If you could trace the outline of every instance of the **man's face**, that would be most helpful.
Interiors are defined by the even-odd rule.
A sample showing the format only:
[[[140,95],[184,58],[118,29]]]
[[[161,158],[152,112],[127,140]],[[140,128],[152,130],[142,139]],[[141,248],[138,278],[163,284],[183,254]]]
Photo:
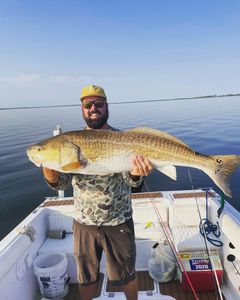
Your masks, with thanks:
[[[103,127],[107,122],[109,114],[108,111],[108,106],[105,100],[100,97],[90,96],[83,99],[82,104],[82,111],[83,117],[88,127],[92,129],[99,129]]]

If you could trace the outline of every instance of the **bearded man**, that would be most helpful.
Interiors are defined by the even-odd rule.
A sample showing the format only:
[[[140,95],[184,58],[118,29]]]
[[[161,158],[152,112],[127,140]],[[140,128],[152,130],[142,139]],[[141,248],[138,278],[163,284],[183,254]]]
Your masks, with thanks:
[[[61,190],[66,189],[68,185],[72,184],[74,195],[75,218],[73,226],[74,242],[74,253],[77,265],[78,279],[79,283],[81,300],[90,300],[94,299],[97,283],[99,280],[99,268],[103,250],[106,257],[106,266],[109,280],[116,285],[122,285],[127,300],[137,300],[137,283],[135,273],[136,248],[133,222],[132,218],[131,193],[131,187],[137,187],[142,183],[143,177],[149,175],[153,168],[149,161],[140,156],[134,159],[131,172],[103,175],[63,174],[53,170],[43,168],[44,177],[49,186],[56,190]],[[82,114],[86,124],[86,130],[118,130],[108,125],[108,119],[109,115],[107,98],[105,92],[102,88],[95,85],[90,85],[83,88],[82,93],[80,98],[82,106]]]

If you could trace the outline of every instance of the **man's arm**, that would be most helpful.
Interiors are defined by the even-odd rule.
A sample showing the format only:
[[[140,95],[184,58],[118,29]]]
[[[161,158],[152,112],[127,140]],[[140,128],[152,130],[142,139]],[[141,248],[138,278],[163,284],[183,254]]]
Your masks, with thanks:
[[[43,172],[45,180],[46,179],[48,183],[53,184],[57,184],[59,181],[59,177],[60,173],[57,171],[43,167]]]
[[[43,170],[44,178],[48,185],[55,190],[65,190],[70,182],[72,177],[70,174],[63,174],[57,171],[43,167]]]

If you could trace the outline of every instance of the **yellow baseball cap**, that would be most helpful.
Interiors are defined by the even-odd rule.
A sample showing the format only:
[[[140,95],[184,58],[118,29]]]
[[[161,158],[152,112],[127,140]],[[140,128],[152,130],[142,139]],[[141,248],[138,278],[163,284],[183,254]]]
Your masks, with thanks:
[[[89,85],[85,87],[82,90],[82,92],[80,98],[81,102],[85,97],[92,96],[96,96],[101,97],[105,99],[107,98],[105,93],[104,89],[98,86],[94,85]]]

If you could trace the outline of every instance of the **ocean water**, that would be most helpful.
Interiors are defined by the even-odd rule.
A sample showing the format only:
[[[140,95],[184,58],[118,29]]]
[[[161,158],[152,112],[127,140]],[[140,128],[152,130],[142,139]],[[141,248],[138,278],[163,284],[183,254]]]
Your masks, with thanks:
[[[56,192],[50,189],[43,180],[42,171],[30,162],[26,154],[26,147],[45,138],[51,137],[57,124],[61,125],[64,131],[81,129],[84,125],[80,107],[59,107],[55,108],[44,108],[0,110],[0,233],[0,240],[9,232],[26,216],[48,196],[55,196]],[[180,138],[192,148],[199,152],[206,154],[240,154],[240,97],[224,97],[189,100],[152,102],[129,104],[109,104],[110,113],[109,124],[122,130],[133,127],[142,126],[148,126],[168,132]],[[192,189],[191,182],[186,168],[177,168],[178,180],[174,181],[159,172],[155,171],[146,179],[149,189],[153,191],[162,190]],[[217,192],[221,192],[206,174],[198,170],[190,168],[190,172],[194,188],[205,187],[213,187]],[[232,199],[226,198],[234,207],[240,211],[240,167],[231,178]],[[66,191],[67,196],[72,195],[72,189]]]

